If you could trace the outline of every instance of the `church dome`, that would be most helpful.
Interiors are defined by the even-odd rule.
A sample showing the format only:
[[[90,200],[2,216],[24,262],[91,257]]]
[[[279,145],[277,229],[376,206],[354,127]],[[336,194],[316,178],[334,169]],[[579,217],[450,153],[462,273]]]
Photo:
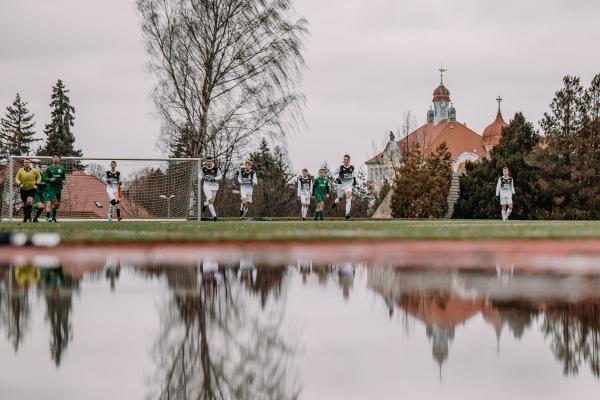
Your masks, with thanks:
[[[435,90],[433,93],[434,99],[433,97],[433,101],[450,100],[450,93],[448,89],[442,84],[444,83],[440,83],[440,84]]]
[[[483,143],[485,147],[489,145],[494,146],[498,144],[502,135],[502,128],[509,125],[503,120],[503,118],[501,113],[499,109],[495,121],[487,127],[485,129],[483,133]]]

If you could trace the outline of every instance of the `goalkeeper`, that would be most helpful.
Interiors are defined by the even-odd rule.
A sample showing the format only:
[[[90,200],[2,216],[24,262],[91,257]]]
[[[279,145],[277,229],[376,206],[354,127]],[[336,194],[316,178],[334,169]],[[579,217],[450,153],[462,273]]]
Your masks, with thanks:
[[[320,168],[319,173],[319,177],[314,180],[313,185],[313,196],[317,203],[317,207],[314,219],[315,221],[319,219],[322,221],[323,217],[324,200],[329,197],[329,180],[325,176],[325,170]]]
[[[347,221],[350,217],[352,194],[353,186],[356,186],[356,175],[354,166],[350,164],[350,156],[346,153],[343,158],[343,163],[335,170],[333,175],[338,185],[337,193],[337,197],[331,207],[335,208],[341,199],[346,198],[346,217]]]
[[[110,170],[106,171],[106,173],[103,180],[105,181],[107,185],[106,188],[110,203],[108,215],[108,220],[112,222],[113,218],[112,215],[115,208],[116,208],[117,218],[120,222],[122,219],[119,203],[120,205],[120,187],[122,184],[122,177],[120,172],[115,169],[117,165],[116,161],[111,161],[110,166]]]
[[[217,221],[217,215],[213,204],[219,187],[219,183],[218,181],[222,179],[222,174],[219,168],[214,163],[213,157],[207,156],[205,161],[205,165],[201,168],[199,176],[203,181],[203,190],[206,200],[203,204],[202,211],[205,211],[206,206],[208,206],[214,221]]]
[[[61,193],[63,185],[66,181],[66,172],[64,166],[58,164],[61,162],[61,156],[55,153],[52,157],[52,164],[45,169],[44,178],[48,184],[46,190],[52,205],[51,218],[49,222],[57,223],[56,217],[58,209],[59,209],[62,201]]]

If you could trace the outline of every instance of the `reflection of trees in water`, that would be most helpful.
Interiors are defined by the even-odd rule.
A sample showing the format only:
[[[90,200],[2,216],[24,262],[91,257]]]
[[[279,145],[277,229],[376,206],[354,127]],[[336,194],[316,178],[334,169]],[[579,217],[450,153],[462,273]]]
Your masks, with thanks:
[[[30,324],[31,312],[29,302],[28,290],[13,286],[12,293],[9,292],[9,286],[12,282],[7,281],[12,278],[6,270],[0,280],[0,328],[5,330],[7,341],[11,343],[16,354],[19,347],[30,328]]]
[[[160,333],[153,350],[156,369],[150,381],[149,398],[168,399],[297,399],[300,391],[292,370],[298,340],[294,332],[284,325],[285,302],[281,297],[281,284],[285,272],[282,268],[259,269],[254,287],[249,292],[243,283],[236,280],[234,271],[230,269],[220,271],[222,278],[218,284],[208,276],[203,276],[202,285],[198,287],[198,267],[154,268],[152,273],[164,275],[172,291],[161,312]],[[252,296],[254,292],[260,293],[259,298]],[[276,296],[268,296],[273,290]]]
[[[591,371],[595,377],[600,377],[599,351],[600,343],[600,303],[584,303],[564,306],[559,309],[551,308],[546,312],[542,327],[542,333],[551,340],[551,348],[556,358],[562,362],[564,375],[577,375],[582,364],[588,364]]]

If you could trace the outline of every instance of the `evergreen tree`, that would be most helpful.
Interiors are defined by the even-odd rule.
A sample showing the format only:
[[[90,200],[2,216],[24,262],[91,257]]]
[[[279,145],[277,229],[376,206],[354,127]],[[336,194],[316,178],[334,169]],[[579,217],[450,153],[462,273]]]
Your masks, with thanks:
[[[30,155],[32,151],[31,145],[36,141],[41,140],[35,138],[35,129],[34,131],[35,122],[32,121],[34,116],[27,108],[27,102],[21,101],[20,95],[17,93],[16,97],[11,106],[7,107],[6,117],[0,119],[0,158],[3,159],[11,155]]]
[[[600,219],[600,182],[598,178],[600,171],[599,159],[600,155],[600,73],[592,81],[590,88],[584,90],[578,77],[567,76],[563,79],[564,87],[557,92],[550,106],[551,112],[545,114],[540,124],[546,135],[545,146],[536,149],[528,161],[539,170],[539,183],[542,199],[538,212],[541,217],[555,219]]]
[[[392,217],[397,218],[419,218],[425,206],[420,195],[426,189],[424,180],[420,170],[422,159],[422,153],[418,142],[411,148],[407,149],[405,156],[403,165],[399,168],[398,173],[393,185],[393,191],[390,205],[392,212]]]
[[[453,218],[497,219],[500,214],[500,204],[495,195],[497,181],[502,173],[502,167],[508,167],[511,175],[515,181],[516,199],[513,210],[513,218],[530,219],[536,219],[541,217],[538,213],[540,202],[540,192],[537,182],[537,169],[525,161],[533,150],[538,147],[539,137],[532,124],[526,120],[522,113],[518,112],[503,130],[500,142],[489,153],[490,157],[475,163],[467,163],[465,174],[460,177],[460,195],[454,209]]]
[[[70,104],[70,100],[68,96],[69,90],[66,90],[63,82],[59,79],[53,88],[52,99],[50,106],[52,108],[51,115],[51,122],[45,126],[44,132],[47,136],[45,145],[39,150],[39,155],[50,156],[57,152],[62,157],[82,157],[82,151],[74,149],[75,138],[71,130],[74,125],[74,120],[75,108]]]
[[[258,150],[251,154],[252,168],[257,174],[258,180],[258,184],[254,189],[253,198],[255,199],[253,203],[254,213],[258,215],[270,217],[279,216],[293,216],[297,215],[300,209],[299,204],[296,200],[295,182],[292,182],[293,175],[290,170],[285,154],[279,146],[275,147],[274,151],[270,150],[267,140],[263,138]]]
[[[424,166],[424,170],[427,180],[426,186],[428,190],[423,195],[428,199],[425,203],[424,216],[436,218],[443,218],[446,214],[448,210],[448,205],[447,201],[450,190],[452,175],[452,168],[451,155],[445,142],[442,142],[429,156]]]

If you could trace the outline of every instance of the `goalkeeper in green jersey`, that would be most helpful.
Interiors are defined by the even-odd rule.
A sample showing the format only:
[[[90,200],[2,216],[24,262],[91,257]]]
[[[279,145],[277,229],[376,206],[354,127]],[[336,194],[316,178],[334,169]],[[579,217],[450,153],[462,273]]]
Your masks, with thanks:
[[[57,222],[56,217],[57,210],[59,209],[62,201],[61,194],[64,182],[66,182],[66,172],[64,166],[59,165],[61,158],[59,154],[54,154],[52,160],[52,165],[48,166],[44,174],[44,177],[47,183],[46,193],[48,194],[52,206],[51,217],[49,212],[46,213],[46,222]]]
[[[317,205],[317,209],[315,215],[314,220],[323,220],[323,216],[324,200],[329,197],[329,180],[325,176],[325,170],[320,168],[319,173],[319,177],[314,180],[313,185],[313,197],[315,198]]]

